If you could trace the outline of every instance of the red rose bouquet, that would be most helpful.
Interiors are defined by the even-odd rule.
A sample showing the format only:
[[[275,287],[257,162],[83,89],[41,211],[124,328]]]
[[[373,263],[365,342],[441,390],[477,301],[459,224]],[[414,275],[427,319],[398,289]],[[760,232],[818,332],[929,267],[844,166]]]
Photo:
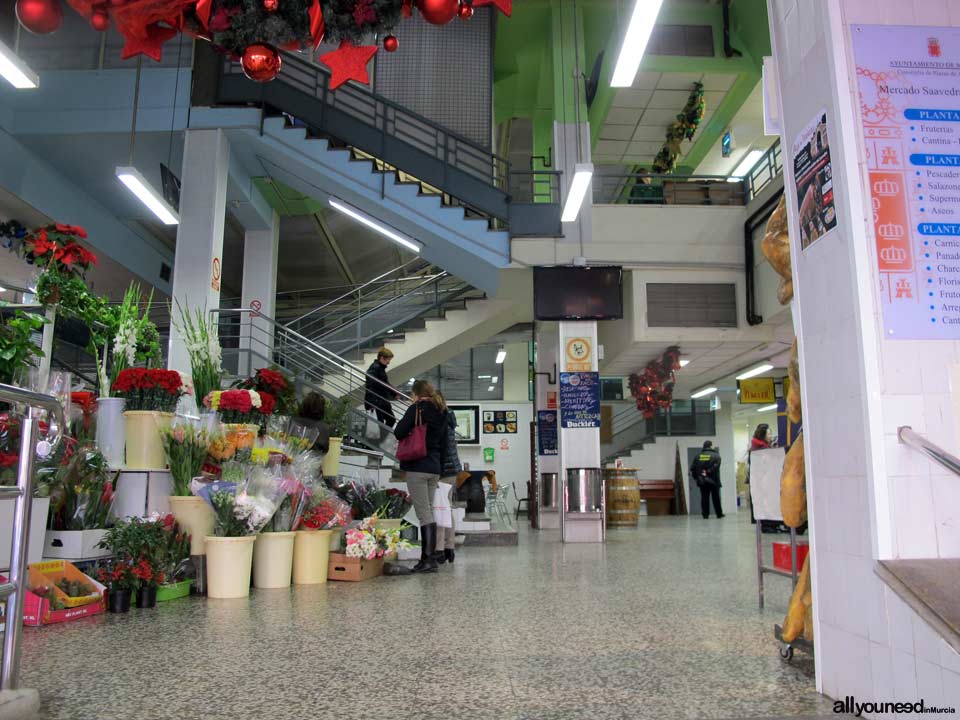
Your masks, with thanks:
[[[266,418],[274,412],[276,401],[273,395],[267,392],[250,389],[233,389],[222,391],[214,391],[209,393],[203,399],[204,407],[214,410],[219,414],[221,422],[231,424],[261,424]]]
[[[147,411],[174,412],[180,397],[186,393],[180,375],[177,371],[159,369],[129,368],[120,372],[113,384],[111,391],[114,396],[124,398],[126,402],[125,409],[130,412],[140,410]]]
[[[261,368],[253,376],[240,381],[236,384],[236,388],[251,390],[269,394],[274,400],[269,412],[263,412],[264,416],[275,412],[281,415],[294,415],[297,408],[296,394],[292,382],[281,372],[277,369]]]

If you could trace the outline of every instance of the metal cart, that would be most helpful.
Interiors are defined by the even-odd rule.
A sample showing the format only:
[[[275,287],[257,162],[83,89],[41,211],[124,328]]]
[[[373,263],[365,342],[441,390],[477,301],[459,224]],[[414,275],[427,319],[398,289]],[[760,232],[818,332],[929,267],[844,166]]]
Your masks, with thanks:
[[[780,644],[780,657],[788,661],[792,660],[794,653],[794,649],[800,649],[812,655],[814,648],[813,642],[799,637],[794,640],[789,642],[784,642],[782,634],[782,627],[778,624],[774,624],[774,635]]]

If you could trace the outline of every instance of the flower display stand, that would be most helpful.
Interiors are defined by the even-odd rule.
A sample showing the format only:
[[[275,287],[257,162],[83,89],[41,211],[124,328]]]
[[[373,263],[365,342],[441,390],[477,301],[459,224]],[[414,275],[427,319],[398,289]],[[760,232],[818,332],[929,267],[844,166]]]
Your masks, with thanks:
[[[154,513],[165,514],[171,512],[170,496],[172,491],[172,478],[169,470],[124,470],[120,472],[116,484],[114,500],[114,514],[121,519],[131,517],[147,517]]]

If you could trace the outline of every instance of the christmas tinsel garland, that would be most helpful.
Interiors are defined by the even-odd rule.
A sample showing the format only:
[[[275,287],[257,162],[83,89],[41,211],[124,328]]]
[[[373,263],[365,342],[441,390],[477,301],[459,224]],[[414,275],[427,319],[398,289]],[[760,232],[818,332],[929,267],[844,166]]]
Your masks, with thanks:
[[[668,410],[672,407],[673,391],[675,383],[675,371],[679,369],[680,349],[676,346],[670,346],[661,357],[650,362],[641,373],[630,374],[629,381],[630,392],[636,401],[637,408],[642,414],[644,418],[649,420],[655,418],[658,410]]]
[[[704,92],[702,83],[696,82],[685,106],[681,112],[668,128],[665,143],[654,160],[653,169],[654,173],[663,174],[673,172],[680,154],[681,144],[684,140],[692,140],[696,131],[703,119],[705,111],[705,105]]]
[[[325,25],[325,41],[332,43],[348,41],[358,46],[363,45],[365,37],[375,33],[380,33],[392,29],[400,20],[404,4],[403,0],[322,0],[321,4]]]
[[[219,0],[213,4],[213,11],[210,16],[209,29],[214,46],[235,57],[239,57],[250,44],[266,43],[280,48],[298,46],[303,39],[310,36],[309,8],[312,0],[281,0],[273,13],[266,9],[262,0]]]

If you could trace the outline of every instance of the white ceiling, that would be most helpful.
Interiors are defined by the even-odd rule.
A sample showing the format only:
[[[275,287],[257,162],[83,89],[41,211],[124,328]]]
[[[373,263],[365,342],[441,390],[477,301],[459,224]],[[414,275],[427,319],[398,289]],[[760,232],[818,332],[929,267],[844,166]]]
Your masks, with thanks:
[[[705,175],[731,175],[750,150],[757,149],[765,151],[776,142],[776,136],[768,136],[764,134],[762,83],[758,82],[728,127],[733,132],[734,148],[730,156],[726,158],[722,157],[721,145],[722,137],[718,139],[695,170],[696,174]]]
[[[639,72],[632,87],[617,90],[610,110],[593,151],[593,162],[597,164],[643,164],[649,166],[664,144],[667,129],[686,104],[695,82],[703,82],[706,107],[703,123],[707,123],[736,80],[736,74],[674,73]],[[692,147],[692,142],[684,142],[681,157]]]

